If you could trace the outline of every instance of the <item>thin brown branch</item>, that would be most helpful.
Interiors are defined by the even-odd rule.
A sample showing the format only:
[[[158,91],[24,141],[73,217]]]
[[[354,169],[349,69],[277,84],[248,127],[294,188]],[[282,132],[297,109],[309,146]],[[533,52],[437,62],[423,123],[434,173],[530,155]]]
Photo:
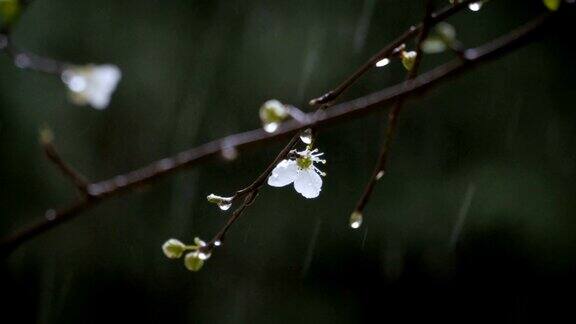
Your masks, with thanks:
[[[40,56],[35,54],[18,49],[13,43],[11,36],[7,34],[0,33],[0,53],[3,52],[7,54],[12,60],[15,66],[22,69],[26,69],[38,72],[55,75],[60,75],[69,64],[49,58]]]
[[[87,186],[92,199],[76,202],[70,207],[52,212],[44,219],[33,225],[15,233],[0,242],[0,254],[8,254],[23,243],[28,241],[66,221],[73,219],[83,212],[108,198],[117,196],[158,179],[195,165],[222,154],[222,150],[232,146],[239,150],[260,145],[289,136],[309,127],[323,128],[345,121],[351,120],[379,110],[387,104],[418,95],[439,84],[482,63],[500,56],[527,42],[541,28],[551,15],[545,14],[522,27],[480,47],[465,51],[466,61],[455,60],[440,66],[414,79],[350,101],[333,106],[330,110],[309,113],[306,123],[293,120],[284,123],[275,133],[270,134],[261,129],[254,130],[229,136],[180,153],[173,157],[163,159],[143,168],[100,182]]]
[[[15,66],[22,69],[26,69],[38,72],[56,75],[60,75],[69,64],[64,62],[41,56],[19,49],[13,42],[11,34],[17,22],[12,23],[1,28],[0,31],[0,53],[4,53],[11,58]],[[31,0],[20,0],[20,16],[24,13],[29,5],[34,1]]]
[[[387,171],[387,164],[393,140],[397,131],[399,115],[404,106],[405,100],[401,99],[395,103],[388,116],[388,124],[385,132],[383,144],[370,179],[365,188],[355,208],[355,211],[362,214],[373,192],[377,182]],[[431,21],[433,12],[432,1],[426,0],[426,11],[421,30],[416,43],[416,57],[413,66],[407,73],[406,82],[414,79],[417,75],[423,56],[422,44],[427,37],[432,26]]]
[[[233,211],[223,227],[203,249],[207,251],[211,250],[216,246],[216,242],[222,242],[226,234],[231,227],[242,215],[248,206],[252,204],[257,197],[259,189],[264,185],[266,180],[273,169],[280,161],[286,157],[299,140],[299,132],[292,137],[292,138],[276,157],[256,179],[248,186],[236,192],[232,198],[232,202],[233,202],[244,197],[243,201],[239,207]]]
[[[41,131],[41,145],[47,158],[53,163],[55,164],[65,178],[69,179],[76,188],[84,197],[88,198],[89,194],[87,190],[88,182],[85,177],[78,172],[71,166],[61,157],[53,143],[53,136],[50,130],[46,129]]]
[[[406,42],[420,34],[425,24],[421,23],[411,27],[401,35],[383,48],[360,67],[351,75],[335,88],[319,97],[311,100],[309,105],[316,106],[329,103],[342,94],[348,89],[362,76],[371,69],[374,68],[377,62],[385,58],[392,56],[397,48]],[[429,21],[429,28],[440,22],[445,20],[456,13],[466,8],[468,4],[478,0],[465,0],[456,4],[450,5],[437,12],[432,14]]]

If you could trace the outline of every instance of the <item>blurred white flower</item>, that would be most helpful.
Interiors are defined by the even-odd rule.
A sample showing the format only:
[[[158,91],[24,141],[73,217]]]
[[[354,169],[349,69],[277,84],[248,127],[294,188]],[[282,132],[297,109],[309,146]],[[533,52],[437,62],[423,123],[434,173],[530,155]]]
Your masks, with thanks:
[[[70,98],[72,102],[78,105],[83,105],[90,104],[93,108],[101,110],[106,108],[109,104],[111,96],[121,78],[121,70],[115,65],[105,64],[107,65],[97,65],[75,66],[66,69],[62,74],[62,79],[70,91]]]
[[[268,185],[275,187],[282,187],[294,183],[294,187],[296,191],[306,198],[315,198],[319,196],[322,185],[322,179],[320,175],[325,177],[325,173],[319,170],[314,164],[318,162],[323,163],[327,162],[319,157],[325,153],[318,153],[317,149],[311,150],[307,149],[304,151],[296,153],[299,157],[294,160],[286,159],[281,161],[274,169],[268,180]]]

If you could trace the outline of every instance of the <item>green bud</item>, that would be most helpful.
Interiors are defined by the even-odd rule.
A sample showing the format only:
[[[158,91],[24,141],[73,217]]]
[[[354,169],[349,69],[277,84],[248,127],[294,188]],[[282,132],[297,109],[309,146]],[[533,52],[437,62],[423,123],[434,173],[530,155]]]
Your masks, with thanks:
[[[454,27],[450,24],[445,22],[440,22],[435,28],[435,30],[438,35],[442,40],[448,44],[449,44],[453,43],[456,39],[456,31]]]
[[[406,70],[410,71],[413,67],[416,59],[417,53],[414,51],[410,51],[408,52],[404,51],[401,53],[401,57],[402,63]]]
[[[207,196],[207,200],[209,203],[216,204],[220,209],[225,211],[229,209],[232,205],[232,202],[233,198],[231,197],[223,197],[213,194],[211,194]]]
[[[187,254],[184,259],[184,264],[187,269],[194,272],[198,271],[202,268],[204,264],[204,260],[200,257],[200,252],[196,251]]]
[[[20,13],[21,6],[19,0],[0,0],[0,26],[7,26],[13,23],[18,17]]]
[[[435,54],[443,52],[449,47],[456,41],[456,32],[455,28],[451,25],[445,22],[439,22],[435,29],[435,34],[428,37],[422,44],[422,51],[428,54]]]
[[[195,246],[202,247],[206,246],[206,243],[198,237],[195,237],[194,239],[194,243],[197,245]]]
[[[288,108],[283,104],[280,101],[272,99],[267,101],[261,106],[259,114],[261,120],[266,131],[271,133],[275,131],[278,127],[280,123],[288,117]]]
[[[562,0],[543,0],[544,5],[550,10],[552,11],[556,11],[560,7],[561,1]]]
[[[44,145],[48,145],[52,143],[54,139],[54,135],[52,131],[49,127],[45,126],[40,127],[39,136],[40,143]]]
[[[170,239],[162,245],[162,249],[165,255],[169,258],[173,259],[180,258],[185,250],[186,250],[186,246],[180,241],[176,239]]]
[[[436,54],[444,52],[446,49],[446,45],[444,41],[440,38],[436,36],[430,36],[423,41],[421,47],[423,52],[429,54]]]

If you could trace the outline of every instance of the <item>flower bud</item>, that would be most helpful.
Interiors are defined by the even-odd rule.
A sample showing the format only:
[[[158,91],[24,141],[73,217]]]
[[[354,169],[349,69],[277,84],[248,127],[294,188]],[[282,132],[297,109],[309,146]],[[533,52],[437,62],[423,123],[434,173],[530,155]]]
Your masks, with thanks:
[[[456,39],[456,31],[454,27],[450,24],[445,22],[440,22],[435,28],[435,30],[438,35],[445,43],[449,44],[453,43]]]
[[[165,255],[169,258],[173,259],[180,258],[185,250],[186,250],[186,246],[180,241],[176,239],[169,239],[162,245],[162,249]]]
[[[198,271],[202,268],[204,264],[204,260],[200,257],[200,253],[198,251],[194,251],[187,254],[184,259],[184,264],[187,269],[194,272]]]
[[[211,194],[207,196],[207,200],[209,203],[216,204],[220,209],[225,211],[229,209],[232,205],[232,197],[223,197],[213,194]]]
[[[410,71],[413,68],[417,55],[418,54],[414,51],[410,51],[408,52],[404,51],[401,53],[401,57],[402,63],[406,70]]]
[[[207,245],[205,242],[198,237],[195,237],[194,239],[194,243],[199,247],[203,247]]]
[[[555,11],[559,8],[562,1],[560,0],[543,0],[544,5],[551,11]]]
[[[271,133],[275,131],[278,127],[280,123],[288,117],[288,109],[279,101],[274,99],[266,101],[261,107],[259,114],[261,120],[265,131]]]
[[[18,17],[20,13],[21,9],[19,0],[0,0],[0,27],[8,26],[14,22]]]

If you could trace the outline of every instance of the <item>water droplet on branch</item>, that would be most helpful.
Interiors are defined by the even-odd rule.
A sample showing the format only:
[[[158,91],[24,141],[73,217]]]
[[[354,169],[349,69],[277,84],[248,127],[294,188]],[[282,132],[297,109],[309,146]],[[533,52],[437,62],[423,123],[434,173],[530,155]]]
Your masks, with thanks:
[[[313,138],[312,131],[310,128],[307,129],[301,132],[300,137],[303,143],[308,144],[308,145],[312,143]]]
[[[383,67],[389,64],[390,62],[391,61],[387,58],[383,58],[385,59],[381,59],[380,61],[376,62],[375,66],[378,67]]]
[[[354,211],[351,215],[349,221],[350,227],[353,229],[357,229],[362,225],[363,219],[363,215],[362,213],[358,211]]]

